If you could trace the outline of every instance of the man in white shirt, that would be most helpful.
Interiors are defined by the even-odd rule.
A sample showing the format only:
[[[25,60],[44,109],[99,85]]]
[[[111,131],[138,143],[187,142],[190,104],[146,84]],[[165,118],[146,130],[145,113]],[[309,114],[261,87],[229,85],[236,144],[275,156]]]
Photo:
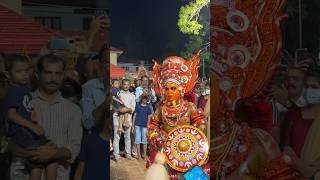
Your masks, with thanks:
[[[120,97],[121,99],[124,103],[125,107],[127,107],[128,111],[120,113],[128,113],[128,115],[127,119],[129,127],[125,129],[124,130],[125,146],[126,158],[128,159],[132,159],[131,152],[131,138],[130,136],[132,124],[132,115],[134,112],[136,104],[135,97],[129,90],[130,85],[130,81],[126,79],[122,81],[122,89],[120,93]],[[118,131],[119,121],[119,112],[115,112],[113,115],[113,119],[114,135],[113,147],[114,151],[113,152],[115,159],[116,163],[117,162],[120,156],[119,155],[119,147],[120,135]]]
[[[137,87],[135,93],[135,98],[137,103],[140,102],[140,98],[142,94],[148,94],[150,101],[149,100],[148,104],[154,113],[153,108],[153,107],[151,103],[155,103],[157,100],[157,98],[155,92],[153,88],[149,87],[149,80],[147,76],[143,76],[141,79],[141,86]]]

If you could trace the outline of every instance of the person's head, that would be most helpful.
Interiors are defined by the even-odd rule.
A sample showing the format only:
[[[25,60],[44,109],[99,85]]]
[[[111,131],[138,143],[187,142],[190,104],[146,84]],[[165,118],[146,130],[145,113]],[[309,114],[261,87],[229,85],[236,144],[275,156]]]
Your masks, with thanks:
[[[37,69],[38,73],[37,73],[39,80],[39,88],[49,94],[52,94],[57,92],[61,86],[63,81],[64,75],[65,65],[65,61],[61,58],[57,56],[50,54],[48,55],[43,56],[38,60]]]
[[[122,90],[127,91],[129,90],[130,85],[130,81],[128,79],[124,79],[123,81],[122,79]]]
[[[286,78],[286,82],[285,82],[288,93],[290,98],[296,98],[300,97],[303,91],[305,78],[305,73],[302,69],[295,67],[289,67],[287,71]]]
[[[166,84],[165,82],[164,92],[165,90],[164,95],[166,100],[170,102],[174,102],[175,100],[175,102],[179,100],[181,92],[179,90],[179,85],[177,83],[173,82],[167,82]]]
[[[137,79],[135,82],[135,86],[137,87],[141,86],[141,79]]]
[[[148,88],[149,84],[149,78],[147,76],[143,76],[141,79],[141,86],[144,88]]]
[[[120,81],[118,79],[114,79],[112,82],[112,86],[115,88],[118,88],[119,90],[120,86]]]
[[[135,84],[135,80],[133,79],[131,80],[130,81],[130,87],[135,87],[136,85]]]
[[[306,84],[305,84],[307,88],[318,89],[320,89],[320,71],[318,70],[311,70],[311,71],[307,73],[306,78]]]
[[[141,98],[141,102],[140,100],[141,104],[147,104],[149,100],[149,96],[145,95],[142,95]]]
[[[28,85],[30,80],[30,67],[31,65],[29,60],[27,57],[19,55],[11,55],[7,57],[6,62],[6,71],[8,72],[9,78],[12,83],[18,84],[24,86]]]

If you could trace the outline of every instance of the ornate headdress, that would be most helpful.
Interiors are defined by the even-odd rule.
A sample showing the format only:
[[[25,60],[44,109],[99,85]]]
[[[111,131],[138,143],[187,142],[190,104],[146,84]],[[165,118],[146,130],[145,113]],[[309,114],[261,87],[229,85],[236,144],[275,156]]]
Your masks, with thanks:
[[[191,58],[191,59],[187,61],[180,57],[174,56],[167,57],[164,61],[162,66],[157,63],[156,62],[153,68],[154,74],[153,82],[155,91],[158,95],[161,95],[162,89],[167,82],[173,82],[179,85],[182,89],[179,89],[184,93],[189,93],[194,87],[198,78],[198,67],[200,60],[200,51],[195,55]]]

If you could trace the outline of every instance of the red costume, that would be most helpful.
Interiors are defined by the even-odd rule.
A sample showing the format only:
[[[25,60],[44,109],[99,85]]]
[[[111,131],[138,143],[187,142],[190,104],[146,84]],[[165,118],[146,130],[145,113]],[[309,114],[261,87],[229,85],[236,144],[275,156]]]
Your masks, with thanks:
[[[166,138],[168,133],[178,126],[189,125],[196,127],[204,131],[206,124],[206,119],[201,110],[198,110],[195,105],[191,102],[184,100],[184,96],[192,91],[195,85],[198,75],[199,53],[188,61],[186,61],[182,58],[174,56],[165,59],[162,66],[156,63],[154,66],[154,78],[153,80],[155,92],[162,97],[159,108],[155,112],[149,122],[147,135],[150,145],[149,150],[150,154],[147,165],[148,166],[153,163],[155,155],[164,148],[164,141]],[[169,168],[169,174],[171,179],[177,179],[177,174],[179,172]],[[207,163],[202,166],[202,169],[209,175],[209,167]]]

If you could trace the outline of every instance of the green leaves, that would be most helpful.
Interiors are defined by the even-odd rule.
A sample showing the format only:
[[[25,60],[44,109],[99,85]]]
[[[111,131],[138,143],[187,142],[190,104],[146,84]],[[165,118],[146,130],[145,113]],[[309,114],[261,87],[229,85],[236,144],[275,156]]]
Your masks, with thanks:
[[[198,21],[201,9],[206,6],[210,3],[210,0],[195,0],[195,1],[185,5],[180,8],[178,24],[178,26],[182,33],[186,34],[190,34],[199,35],[200,31],[203,27]]]

